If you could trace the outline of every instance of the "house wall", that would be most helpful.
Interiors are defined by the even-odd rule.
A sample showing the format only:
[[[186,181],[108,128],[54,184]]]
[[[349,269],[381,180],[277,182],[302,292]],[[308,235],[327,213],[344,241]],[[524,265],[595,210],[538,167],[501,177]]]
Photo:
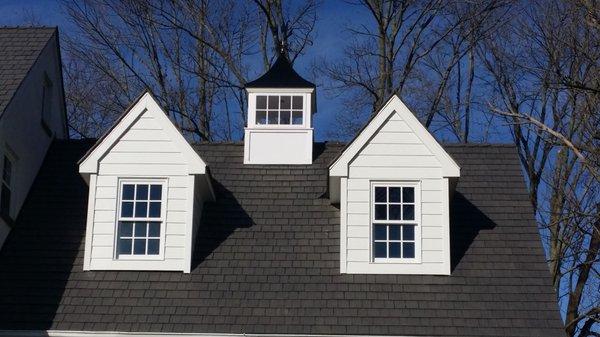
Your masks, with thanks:
[[[191,234],[193,230],[193,212],[195,180],[188,172],[188,165],[181,150],[163,129],[160,123],[148,112],[144,112],[100,161],[97,178],[90,179],[90,200],[93,192],[95,197],[91,224],[88,218],[88,232],[91,233],[89,252],[89,269],[166,270],[190,271],[190,255],[185,253],[191,250]],[[115,260],[115,245],[116,219],[118,203],[118,183],[120,178],[163,178],[167,180],[166,216],[164,226],[164,260]],[[195,201],[201,204],[202,200]]]
[[[389,118],[354,159],[349,164],[348,179],[342,179],[341,209],[344,214],[342,218],[342,253],[341,266],[342,272],[351,273],[442,274],[449,274],[450,269],[448,207],[448,180],[442,177],[442,166],[435,156],[407,124],[398,113],[394,113]],[[421,254],[419,260],[419,250],[416,251],[418,263],[372,263],[370,211],[371,181],[420,181],[421,223],[417,231],[417,238],[420,231]]]
[[[11,207],[10,214],[12,219],[16,219],[32,184],[39,170],[53,138],[67,138],[67,131],[65,127],[65,115],[59,52],[56,34],[47,44],[23,81],[4,112],[0,117],[0,166],[4,154],[8,152],[13,158]],[[44,78],[45,73],[52,82],[52,106],[50,118],[47,122],[48,130],[42,126],[42,101]],[[0,248],[9,230],[9,226],[4,220],[0,219]]]

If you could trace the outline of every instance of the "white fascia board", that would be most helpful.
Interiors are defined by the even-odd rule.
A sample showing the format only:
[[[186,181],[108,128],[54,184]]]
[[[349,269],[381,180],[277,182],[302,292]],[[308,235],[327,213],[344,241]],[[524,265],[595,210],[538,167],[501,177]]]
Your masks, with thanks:
[[[460,177],[460,167],[443,148],[426,128],[421,123],[417,118],[400,99],[397,95],[393,95],[385,105],[351,143],[330,167],[330,176],[341,177],[348,177],[348,165],[354,157],[367,145],[369,140],[376,135],[376,134],[393,113],[399,113],[403,119],[415,134],[423,143],[436,157],[440,162],[442,166],[442,172],[444,177]]]
[[[15,337],[83,337],[87,336],[94,337],[123,337],[127,336],[134,337],[346,337],[349,335],[329,334],[278,334],[228,333],[180,333],[158,332],[131,332],[109,331],[76,331],[54,330],[0,330],[0,336]],[[354,337],[413,337],[406,335],[389,335],[385,336],[379,335],[351,335]]]
[[[181,150],[187,160],[190,174],[206,174],[206,164],[191,146],[171,121],[161,107],[154,99],[150,93],[146,92],[125,115],[117,123],[104,138],[101,138],[95,148],[80,161],[79,170],[80,174],[95,174],[98,172],[99,162],[105,155],[118,141],[137,120],[145,111],[156,119],[163,127],[163,129]]]
[[[247,92],[250,93],[265,94],[286,93],[312,93],[316,90],[313,88],[246,88]]]

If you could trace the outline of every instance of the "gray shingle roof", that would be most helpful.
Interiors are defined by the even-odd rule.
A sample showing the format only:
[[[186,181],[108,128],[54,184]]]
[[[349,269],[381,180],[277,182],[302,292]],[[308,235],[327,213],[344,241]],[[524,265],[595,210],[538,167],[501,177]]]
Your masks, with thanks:
[[[87,195],[87,187],[77,172],[76,162],[93,143],[71,140],[54,143],[14,229],[0,253],[0,329],[30,329],[252,333],[271,333],[478,336],[564,336],[554,292],[514,146],[449,145],[445,147],[461,166],[461,176],[451,208],[453,271],[451,276],[393,275],[339,275],[339,211],[325,196],[327,185],[327,164],[342,148],[336,144],[315,144],[315,164],[303,166],[251,166],[242,164],[243,148],[240,144],[201,145],[196,148],[210,166],[218,201],[206,205],[198,236],[192,273],[168,272],[82,271]]]
[[[24,27],[0,27],[0,114],[1,116],[15,93],[51,37],[56,33],[57,28],[37,27],[26,28]]]

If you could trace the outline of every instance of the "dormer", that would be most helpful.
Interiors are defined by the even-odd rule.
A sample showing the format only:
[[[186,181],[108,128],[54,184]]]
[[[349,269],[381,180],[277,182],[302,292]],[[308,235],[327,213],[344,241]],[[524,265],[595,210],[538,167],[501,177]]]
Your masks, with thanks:
[[[246,84],[246,89],[248,93],[248,120],[244,135],[244,164],[311,164],[313,143],[312,115],[315,111],[315,85],[301,77],[293,68],[288,59],[281,54],[271,68],[259,78]]]
[[[206,163],[190,145],[169,118],[150,93],[145,93],[126,111],[116,123],[79,162],[79,171],[89,186],[87,219],[83,270],[164,270],[190,272],[194,239],[204,202],[215,199]]]

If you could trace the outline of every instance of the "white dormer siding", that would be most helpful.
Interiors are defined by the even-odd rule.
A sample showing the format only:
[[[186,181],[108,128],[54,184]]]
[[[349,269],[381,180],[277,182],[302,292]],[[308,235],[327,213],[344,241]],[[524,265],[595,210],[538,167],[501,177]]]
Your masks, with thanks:
[[[302,88],[289,89],[275,88],[264,88],[256,89],[248,89],[248,121],[244,136],[244,164],[312,164],[313,135],[312,114],[314,89]]]
[[[330,168],[330,196],[333,202],[339,202],[341,214],[340,245],[340,269],[342,273],[385,274],[450,274],[449,200],[451,181],[460,175],[458,166],[398,98],[394,96],[349,145]]]
[[[205,164],[171,122],[150,94],[145,93],[132,107],[80,162],[80,172],[89,183],[88,213],[84,263],[84,270],[163,270],[190,271],[195,230],[204,201],[214,199]]]

